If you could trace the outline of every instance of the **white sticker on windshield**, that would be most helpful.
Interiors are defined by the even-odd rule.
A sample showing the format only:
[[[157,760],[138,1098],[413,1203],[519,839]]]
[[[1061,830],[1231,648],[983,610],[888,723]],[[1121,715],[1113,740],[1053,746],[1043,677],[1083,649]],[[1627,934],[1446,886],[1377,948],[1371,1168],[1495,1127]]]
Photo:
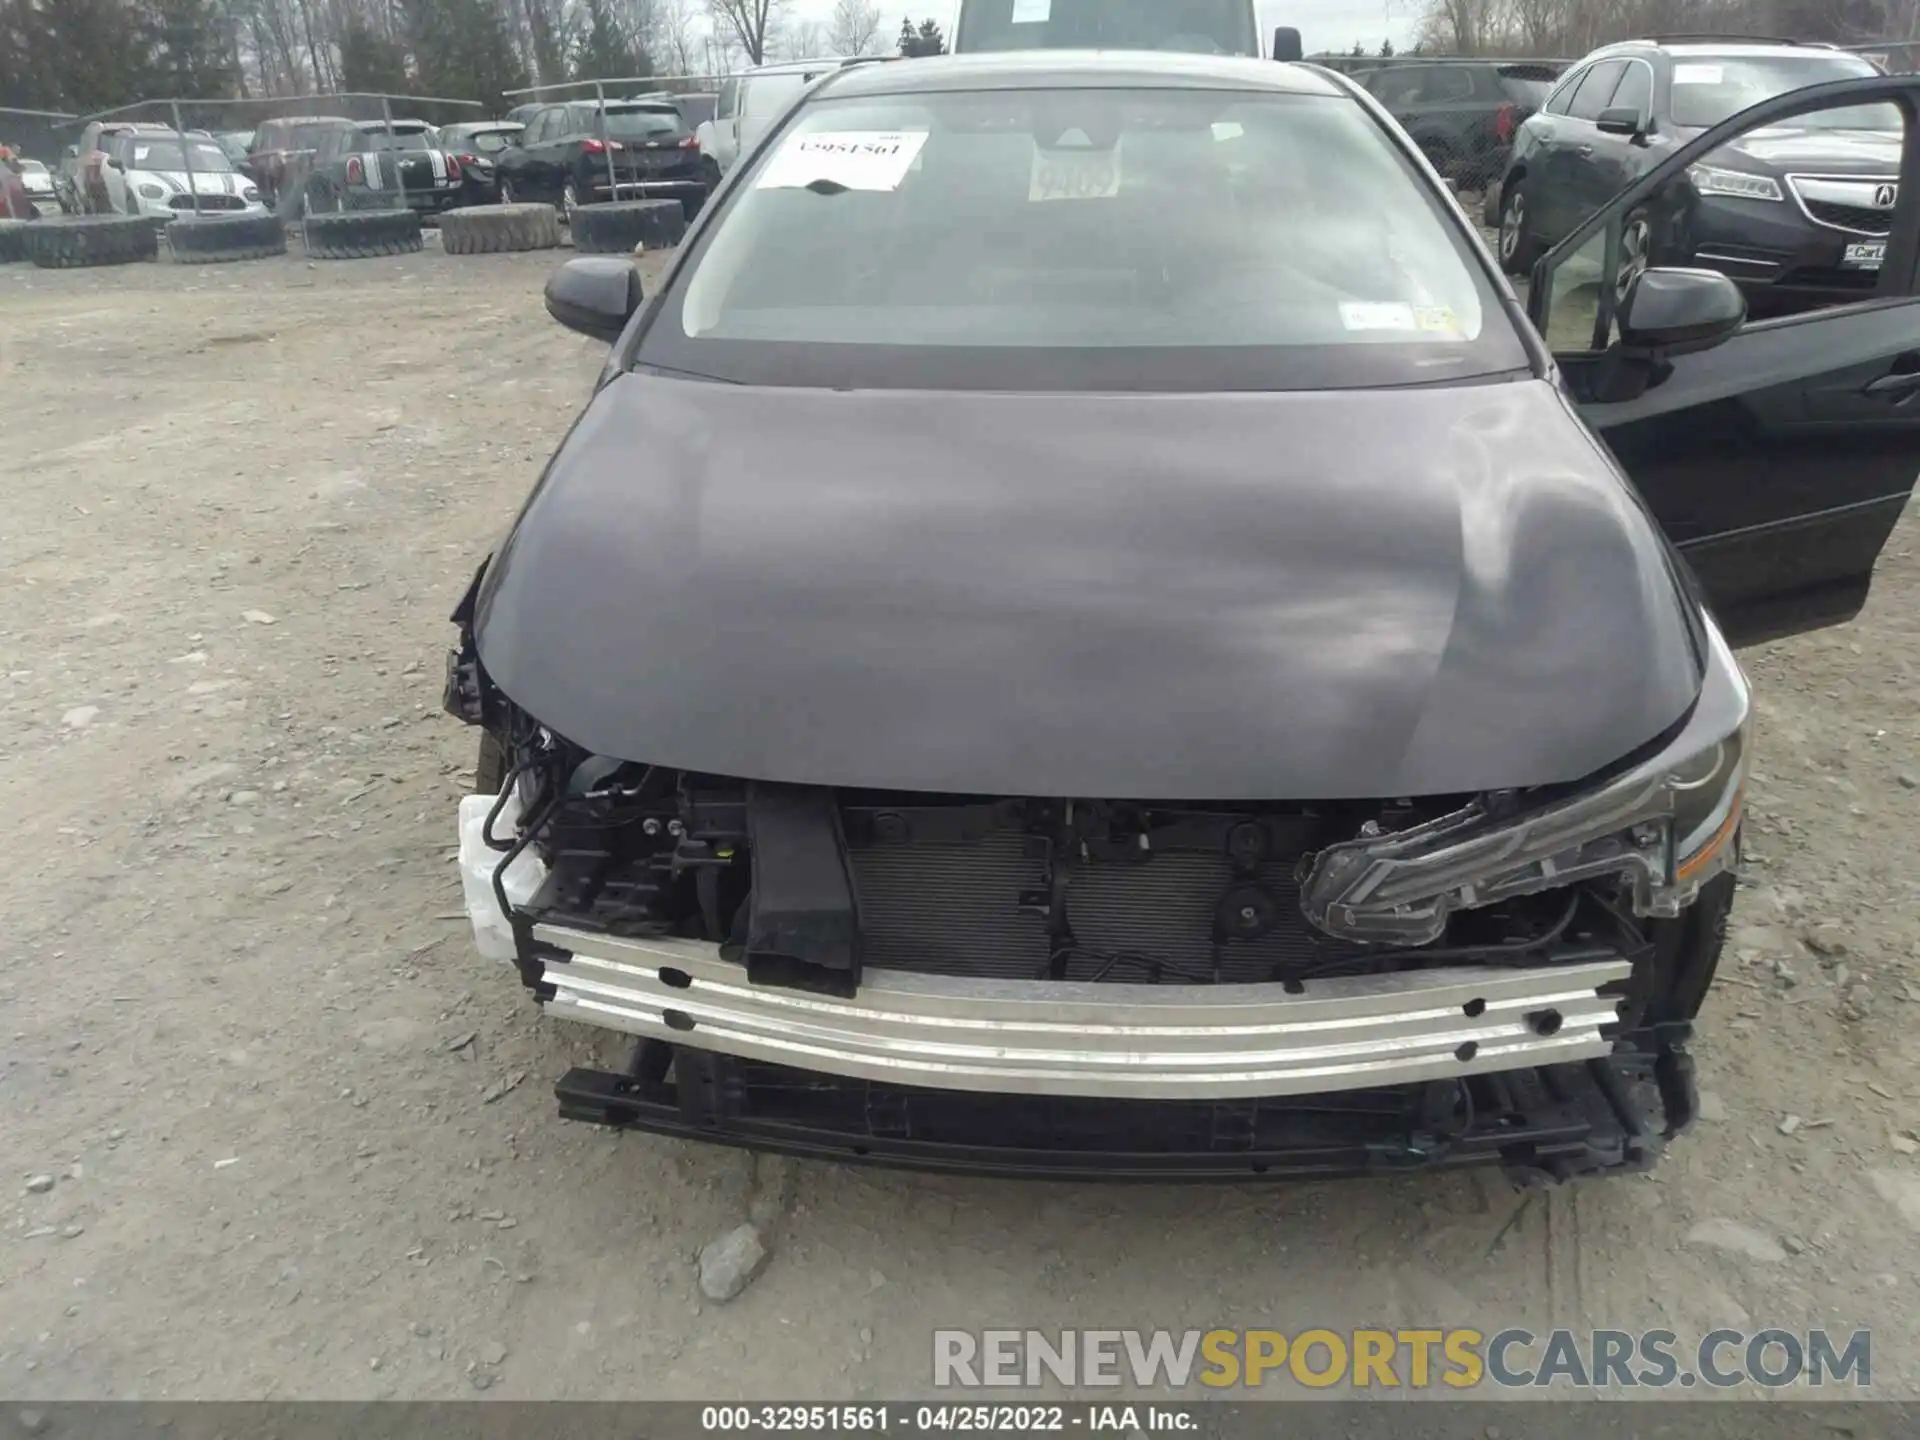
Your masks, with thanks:
[[[134,157],[135,161],[140,161],[145,159],[150,153],[150,147],[146,146],[136,146],[134,149]]]
[[[1244,134],[1244,128],[1241,123],[1232,121],[1213,121],[1211,125],[1212,136],[1216,142],[1242,138]]]
[[[1051,0],[1013,0],[1010,24],[1042,23],[1050,20],[1050,8]]]
[[[1382,330],[1411,331],[1417,327],[1413,307],[1403,302],[1342,302],[1339,306],[1343,327],[1351,331]]]
[[[1723,69],[1721,65],[1692,63],[1675,65],[1673,73],[1673,83],[1681,84],[1719,85],[1723,80]]]
[[[1082,200],[1113,197],[1118,194],[1122,179],[1120,147],[1117,141],[1111,149],[1035,147],[1030,174],[1029,201]]]
[[[847,190],[886,191],[897,189],[926,141],[927,132],[816,132],[794,136],[769,160],[756,181],[756,188],[802,188],[820,183]]]

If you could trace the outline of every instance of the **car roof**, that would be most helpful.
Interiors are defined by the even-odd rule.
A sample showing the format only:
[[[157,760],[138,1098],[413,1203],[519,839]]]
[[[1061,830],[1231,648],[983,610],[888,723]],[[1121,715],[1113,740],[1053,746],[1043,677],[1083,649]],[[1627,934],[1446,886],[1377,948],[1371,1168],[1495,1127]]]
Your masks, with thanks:
[[[1347,96],[1351,82],[1319,66],[1242,57],[1204,55],[1180,52],[1063,49],[974,53],[956,56],[924,57],[901,63],[860,64],[837,71],[826,84],[832,96],[886,95],[1001,88],[1080,88],[1123,84],[1146,88],[1258,90],[1270,93]]]
[[[846,65],[855,57],[828,56],[761,65],[725,78],[744,81],[759,77],[800,74]]]
[[[1662,51],[1680,55],[1710,54],[1732,58],[1822,55],[1844,55],[1850,53],[1826,44],[1760,40],[1749,37],[1729,36],[1719,40],[1708,35],[1664,40],[1657,38],[1628,39],[1597,48],[1591,55],[1648,51]]]

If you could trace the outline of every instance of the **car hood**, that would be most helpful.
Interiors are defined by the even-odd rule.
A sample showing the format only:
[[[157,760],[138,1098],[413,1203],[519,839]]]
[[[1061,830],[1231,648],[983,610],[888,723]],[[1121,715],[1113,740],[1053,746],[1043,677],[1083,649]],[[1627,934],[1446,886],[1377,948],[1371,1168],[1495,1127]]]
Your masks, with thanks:
[[[1900,133],[1872,130],[1769,126],[1746,133],[1725,148],[1729,156],[1737,155],[1762,165],[1797,171],[1812,169],[1818,173],[1851,173],[1898,174],[1903,142]]]
[[[942,394],[755,388],[625,373],[595,395],[487,570],[475,616],[476,645],[490,677],[524,710],[594,753],[731,776],[919,791],[1163,799],[1415,796],[1572,780],[1614,761],[1671,726],[1695,700],[1701,671],[1670,556],[1642,508],[1553,385],[1539,380],[1397,391],[1214,395]]]
[[[194,192],[204,195],[237,195],[253,187],[253,182],[239,173],[195,171],[190,177],[187,171],[169,171],[139,169],[128,172],[130,182],[137,185],[142,182],[160,184],[170,195]]]

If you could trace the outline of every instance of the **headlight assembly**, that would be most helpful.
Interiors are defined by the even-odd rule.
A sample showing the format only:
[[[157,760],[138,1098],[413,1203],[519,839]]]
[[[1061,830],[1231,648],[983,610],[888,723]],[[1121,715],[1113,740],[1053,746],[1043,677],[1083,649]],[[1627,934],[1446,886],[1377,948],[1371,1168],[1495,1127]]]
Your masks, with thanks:
[[[1747,689],[1716,633],[1712,671],[1694,715],[1671,745],[1656,756],[1574,797],[1503,811],[1484,798],[1423,825],[1388,834],[1364,834],[1305,858],[1300,907],[1314,927],[1340,938],[1416,947],[1440,938],[1452,913],[1586,880],[1618,879],[1638,916],[1672,917],[1694,901],[1707,881],[1735,867],[1746,776]]]
[[[1777,182],[1769,176],[1701,164],[1688,166],[1688,175],[1699,195],[1774,201],[1783,200],[1783,194]]]
[[[157,184],[143,182],[138,187],[140,195],[148,199],[164,199],[167,193],[164,187]]]

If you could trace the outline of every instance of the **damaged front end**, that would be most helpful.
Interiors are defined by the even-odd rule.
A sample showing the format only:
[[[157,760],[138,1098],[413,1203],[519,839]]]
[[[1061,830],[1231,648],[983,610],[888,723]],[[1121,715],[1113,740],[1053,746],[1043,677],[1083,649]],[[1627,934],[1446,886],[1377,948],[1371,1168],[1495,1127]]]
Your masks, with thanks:
[[[1609,779],[1559,795],[1471,794],[1388,801],[1160,801],[900,792],[766,783],[593,755],[553,733],[492,686],[471,643],[469,602],[446,688],[447,709],[483,729],[498,791],[462,801],[461,868],[481,950],[511,962],[548,1011],[639,1038],[626,1072],[570,1071],[556,1087],[565,1117],[765,1148],[926,1168],[1125,1177],[1331,1174],[1493,1162],[1525,1181],[1642,1166],[1695,1112],[1687,1031],[1711,977],[1733,888],[1746,695],[1730,662],[1685,725]]]

